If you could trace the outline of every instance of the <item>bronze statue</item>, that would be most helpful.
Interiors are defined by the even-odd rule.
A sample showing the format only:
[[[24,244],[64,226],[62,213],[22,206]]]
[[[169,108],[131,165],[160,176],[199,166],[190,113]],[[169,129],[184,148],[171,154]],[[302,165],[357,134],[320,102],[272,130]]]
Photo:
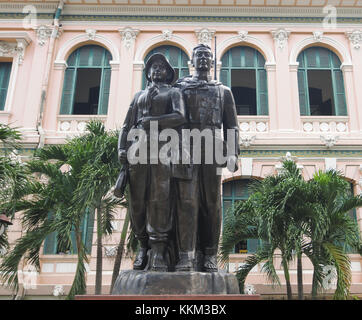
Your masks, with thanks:
[[[217,272],[217,254],[222,215],[221,210],[221,176],[217,169],[226,164],[217,164],[214,156],[211,165],[203,156],[200,164],[192,164],[192,176],[191,180],[183,179],[178,179],[176,196],[177,200],[176,217],[176,225],[178,232],[180,259],[176,266],[176,271],[190,271],[194,270],[208,272]],[[238,134],[239,130],[234,99],[231,90],[220,82],[208,80],[209,74],[213,61],[213,57],[210,47],[200,44],[193,49],[192,62],[196,73],[191,77],[186,77],[177,81],[176,86],[182,90],[185,102],[188,119],[187,128],[200,130],[209,129],[215,141],[215,129],[222,129],[224,133],[224,141],[228,138],[227,131],[228,129],[234,138],[234,153],[229,155],[227,159],[228,165],[233,171],[237,171],[237,159],[239,152]],[[201,145],[201,154],[204,155],[206,144],[205,139]]]
[[[213,60],[211,49],[204,45],[197,45],[193,51],[192,62],[195,68],[195,74],[181,79],[171,88],[176,73],[162,54],[153,54],[146,63],[145,70],[148,86],[136,94],[131,104],[119,137],[119,158],[128,171],[128,175],[123,173],[120,177],[129,179],[131,227],[140,243],[140,247],[133,266],[135,270],[168,271],[194,271],[217,272],[217,254],[221,223],[221,169],[227,163],[217,163],[213,154],[211,163],[205,160],[204,155],[199,163],[193,159],[194,153],[190,155],[191,163],[169,163],[160,161],[158,152],[166,142],[158,141],[157,159],[152,159],[150,147],[154,138],[152,132],[152,120],[158,123],[158,133],[164,129],[175,129],[179,138],[183,141],[185,130],[208,130],[213,141],[217,138],[216,131],[224,130],[224,143],[232,132],[234,153],[227,155],[228,168],[233,171],[237,170],[237,158],[239,153],[238,132],[238,124],[234,99],[230,89],[219,82],[208,79]],[[127,152],[139,139],[130,143],[127,139],[128,133],[133,129],[143,129],[146,133],[146,141],[148,142],[146,163],[131,164],[127,159]],[[202,155],[207,152],[207,139],[203,139],[199,149]],[[182,143],[178,151],[182,153],[184,151]],[[119,180],[118,185],[123,185]]]
[[[148,148],[147,163],[129,164],[130,217],[132,229],[140,243],[140,247],[133,266],[137,270],[143,270],[148,262],[148,268],[152,271],[170,271],[171,260],[175,260],[174,253],[171,243],[173,224],[171,180],[171,163],[160,163],[159,159],[151,159],[149,150],[151,145],[150,126],[151,121],[157,122],[159,130],[169,128],[178,127],[186,121],[184,104],[181,92],[178,88],[170,87],[176,74],[163,54],[153,54],[146,63],[145,72],[148,83],[146,89],[137,93],[132,101],[119,137],[118,149],[120,163],[127,164],[127,151],[131,146],[127,140],[127,136],[131,129],[140,129],[145,130]],[[164,143],[158,142],[157,154]]]

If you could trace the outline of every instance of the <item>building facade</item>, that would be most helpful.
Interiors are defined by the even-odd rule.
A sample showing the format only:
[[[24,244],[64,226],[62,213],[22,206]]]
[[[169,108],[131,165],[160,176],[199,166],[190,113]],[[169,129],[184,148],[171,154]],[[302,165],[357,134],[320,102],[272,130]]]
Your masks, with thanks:
[[[151,53],[160,52],[165,54],[180,77],[191,74],[193,69],[190,61],[193,47],[199,43],[209,44],[216,55],[216,72],[212,70],[211,75],[231,87],[236,101],[240,132],[240,169],[232,174],[225,172],[223,179],[223,205],[224,211],[236,201],[247,198],[247,182],[253,178],[261,178],[278,171],[283,157],[295,159],[300,167],[305,178],[310,179],[317,170],[332,168],[340,170],[350,182],[354,195],[362,192],[362,0],[356,0],[79,0],[67,0],[62,2],[56,1],[0,1],[0,122],[18,127],[24,136],[22,156],[24,161],[37,148],[49,144],[63,144],[65,139],[84,132],[87,121],[97,118],[105,123],[107,130],[121,127],[132,97],[145,85],[143,73],[144,62]],[[66,293],[72,282],[77,260],[75,255],[58,253],[54,239],[47,239],[41,255],[41,272],[29,271],[25,265],[18,268],[33,279],[34,285],[26,288],[26,295],[51,296],[58,285],[62,285]],[[118,244],[125,212],[121,210],[114,221],[115,234],[105,239],[104,252],[103,293],[108,293],[116,248]],[[87,268],[88,293],[93,293],[95,281],[96,226],[90,213],[84,224],[85,240],[89,248],[90,262]],[[255,286],[257,293],[277,294],[285,291],[284,287],[272,289],[261,271],[261,266],[256,266],[246,281]],[[234,271],[257,246],[258,241],[252,239],[240,244],[230,256],[229,271]],[[352,276],[352,294],[362,294],[362,260],[360,255],[351,254]],[[22,233],[18,218],[8,230],[9,239],[12,244]],[[310,288],[313,268],[305,257],[304,281],[307,292]],[[362,231],[362,209],[353,213]],[[122,261],[122,269],[131,268],[131,258]],[[296,269],[291,270],[292,283],[296,286]],[[0,287],[0,295],[6,296],[10,292]],[[280,263],[276,262],[281,277]]]

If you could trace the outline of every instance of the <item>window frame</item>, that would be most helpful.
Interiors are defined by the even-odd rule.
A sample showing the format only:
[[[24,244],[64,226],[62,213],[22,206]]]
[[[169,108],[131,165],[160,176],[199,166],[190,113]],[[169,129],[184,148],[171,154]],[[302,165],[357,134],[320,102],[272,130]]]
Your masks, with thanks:
[[[105,48],[99,45],[93,44],[87,44],[76,49],[70,54],[67,60],[67,68],[65,69],[63,83],[59,113],[59,115],[74,115],[74,101],[76,92],[76,86],[78,75],[78,69],[101,69],[100,85],[99,94],[97,115],[107,115],[108,111],[109,101],[109,94],[111,79],[111,66],[108,62],[112,60],[112,54]],[[84,49],[86,47],[97,47],[102,49],[102,61],[101,66],[96,66],[84,65],[80,65],[80,55],[81,49]],[[71,71],[72,69],[74,73],[72,77],[71,90],[70,88],[71,95],[69,113],[65,113],[63,109],[65,108],[63,104],[64,103],[65,87],[65,79],[67,72]],[[108,96],[107,101],[107,105],[103,106],[103,101],[105,93],[105,88],[109,87],[107,92]],[[106,72],[110,72],[109,83],[105,83]],[[70,65],[68,62],[75,54],[74,63]],[[94,52],[95,51],[91,50],[91,58],[88,58],[88,61],[93,59]],[[94,114],[85,114],[82,116],[94,116]],[[107,63],[107,54],[110,57]]]
[[[0,60],[0,65],[3,64],[10,64],[10,66],[8,76],[6,89],[4,86],[4,88],[0,87],[0,91],[5,90],[5,94],[4,105],[2,106],[0,106],[0,112],[7,112],[8,107],[7,109],[8,103],[9,105],[8,100],[10,99],[10,95],[12,82],[12,78],[14,66],[14,62],[13,59],[8,59],[4,60]],[[0,83],[1,85],[4,79],[4,73],[0,73]]]
[[[224,192],[224,185],[230,183],[231,185],[231,196],[225,196],[223,191],[222,194],[222,218],[224,222],[225,209],[224,211],[225,204],[224,206],[224,201],[231,201],[231,205],[228,209],[233,207],[237,201],[244,201],[248,199],[249,197],[249,193],[248,186],[251,181],[250,179],[234,179],[236,180],[227,181],[223,182],[222,187]],[[250,239],[245,240],[247,243],[247,252],[240,253],[236,253],[237,254],[251,254],[255,253],[257,249],[261,244],[261,240],[259,239],[250,238]],[[236,196],[236,184],[242,182],[240,181],[245,181],[245,185],[242,187],[246,188],[246,192],[247,196]],[[254,239],[255,240],[257,240],[256,250],[252,251],[248,249],[252,244],[255,245]],[[236,254],[233,251],[232,254]]]
[[[265,59],[263,55],[256,49],[252,47],[248,46],[234,46],[226,51],[220,59],[221,63],[226,56],[227,62],[227,66],[221,64],[220,75],[220,82],[222,78],[222,72],[226,70],[228,74],[226,83],[222,83],[231,88],[231,70],[255,70],[256,88],[256,115],[248,115],[251,116],[268,116],[269,114],[268,87],[267,70],[265,67]],[[253,66],[242,66],[238,67],[232,66],[232,50],[237,48],[247,48],[253,50],[254,54],[253,58],[254,64]],[[261,109],[261,95],[266,95],[266,112],[263,113]],[[264,82],[265,89],[263,92],[262,88],[262,82],[260,72],[261,71],[265,72],[265,84]],[[240,57],[241,61],[246,61],[245,54]],[[262,63],[258,60],[261,59]],[[245,52],[242,49],[241,52]],[[243,115],[237,115],[240,116],[245,116]]]
[[[331,50],[327,48],[319,46],[313,46],[307,48],[300,52],[297,58],[298,64],[298,95],[300,116],[326,116],[330,117],[341,116],[348,116],[346,96],[345,89],[343,72],[341,70],[341,62],[338,56]],[[310,115],[310,99],[309,94],[308,71],[310,70],[328,70],[331,74],[334,105],[334,115]],[[344,106],[340,106],[337,97],[338,95],[342,94],[342,93],[337,93],[337,86],[336,73],[340,72],[342,76],[342,80],[341,85],[343,86],[343,99]],[[329,67],[320,67],[320,54],[318,49],[320,49],[328,51],[328,55]],[[308,59],[307,54],[308,50],[313,50],[313,49],[317,51],[316,58],[316,65],[319,67],[312,67],[308,66]],[[304,95],[301,93],[301,89],[299,85],[299,77],[303,72],[304,91]],[[303,114],[301,108],[301,95],[304,96],[305,112],[307,114]],[[336,58],[339,63],[336,67],[333,58]],[[340,109],[343,107],[344,110]]]
[[[81,239],[85,247],[86,252],[87,256],[91,254],[92,246],[93,234],[95,214],[95,210],[87,209],[81,223]],[[58,240],[58,232],[53,232],[46,237],[43,244],[43,255],[60,255],[62,254],[57,252],[58,243],[57,238]],[[71,233],[71,246],[69,255],[73,255],[77,254],[76,250],[75,235],[74,230]],[[51,211],[48,215],[48,219],[52,217]],[[89,240],[89,231],[90,233],[90,240]]]

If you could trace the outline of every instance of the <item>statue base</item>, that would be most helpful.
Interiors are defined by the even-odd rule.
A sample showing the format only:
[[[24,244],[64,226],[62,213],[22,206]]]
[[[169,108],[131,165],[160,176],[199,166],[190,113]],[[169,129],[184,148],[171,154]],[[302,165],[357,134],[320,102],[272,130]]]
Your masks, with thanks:
[[[113,289],[112,295],[201,295],[216,294],[220,295],[227,294],[239,294],[239,286],[235,275],[223,272],[214,272],[210,273],[202,272],[157,272],[130,270],[126,270],[121,272],[118,276]]]

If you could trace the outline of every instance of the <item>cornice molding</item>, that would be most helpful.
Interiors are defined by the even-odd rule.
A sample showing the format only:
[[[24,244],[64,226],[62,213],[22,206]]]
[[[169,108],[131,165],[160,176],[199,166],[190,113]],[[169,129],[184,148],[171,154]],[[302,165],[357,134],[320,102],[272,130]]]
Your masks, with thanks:
[[[311,17],[320,17],[324,18],[323,7],[305,6],[307,7],[293,6],[284,7],[282,6],[239,6],[235,5],[231,6],[225,6],[221,5],[217,6],[197,6],[193,5],[189,6],[165,5],[107,5],[103,6],[98,4],[91,5],[65,4],[63,11],[63,15],[91,14],[110,15],[120,14],[133,15],[164,15],[207,16],[211,15],[216,16],[265,16],[269,17],[274,16],[282,16],[286,17],[293,16],[298,17],[302,16]],[[337,11],[338,17],[362,17],[362,7],[337,7]],[[24,7],[24,3],[0,3],[0,12],[9,13],[21,13]],[[36,8],[39,13],[54,13],[58,3],[32,3]]]

